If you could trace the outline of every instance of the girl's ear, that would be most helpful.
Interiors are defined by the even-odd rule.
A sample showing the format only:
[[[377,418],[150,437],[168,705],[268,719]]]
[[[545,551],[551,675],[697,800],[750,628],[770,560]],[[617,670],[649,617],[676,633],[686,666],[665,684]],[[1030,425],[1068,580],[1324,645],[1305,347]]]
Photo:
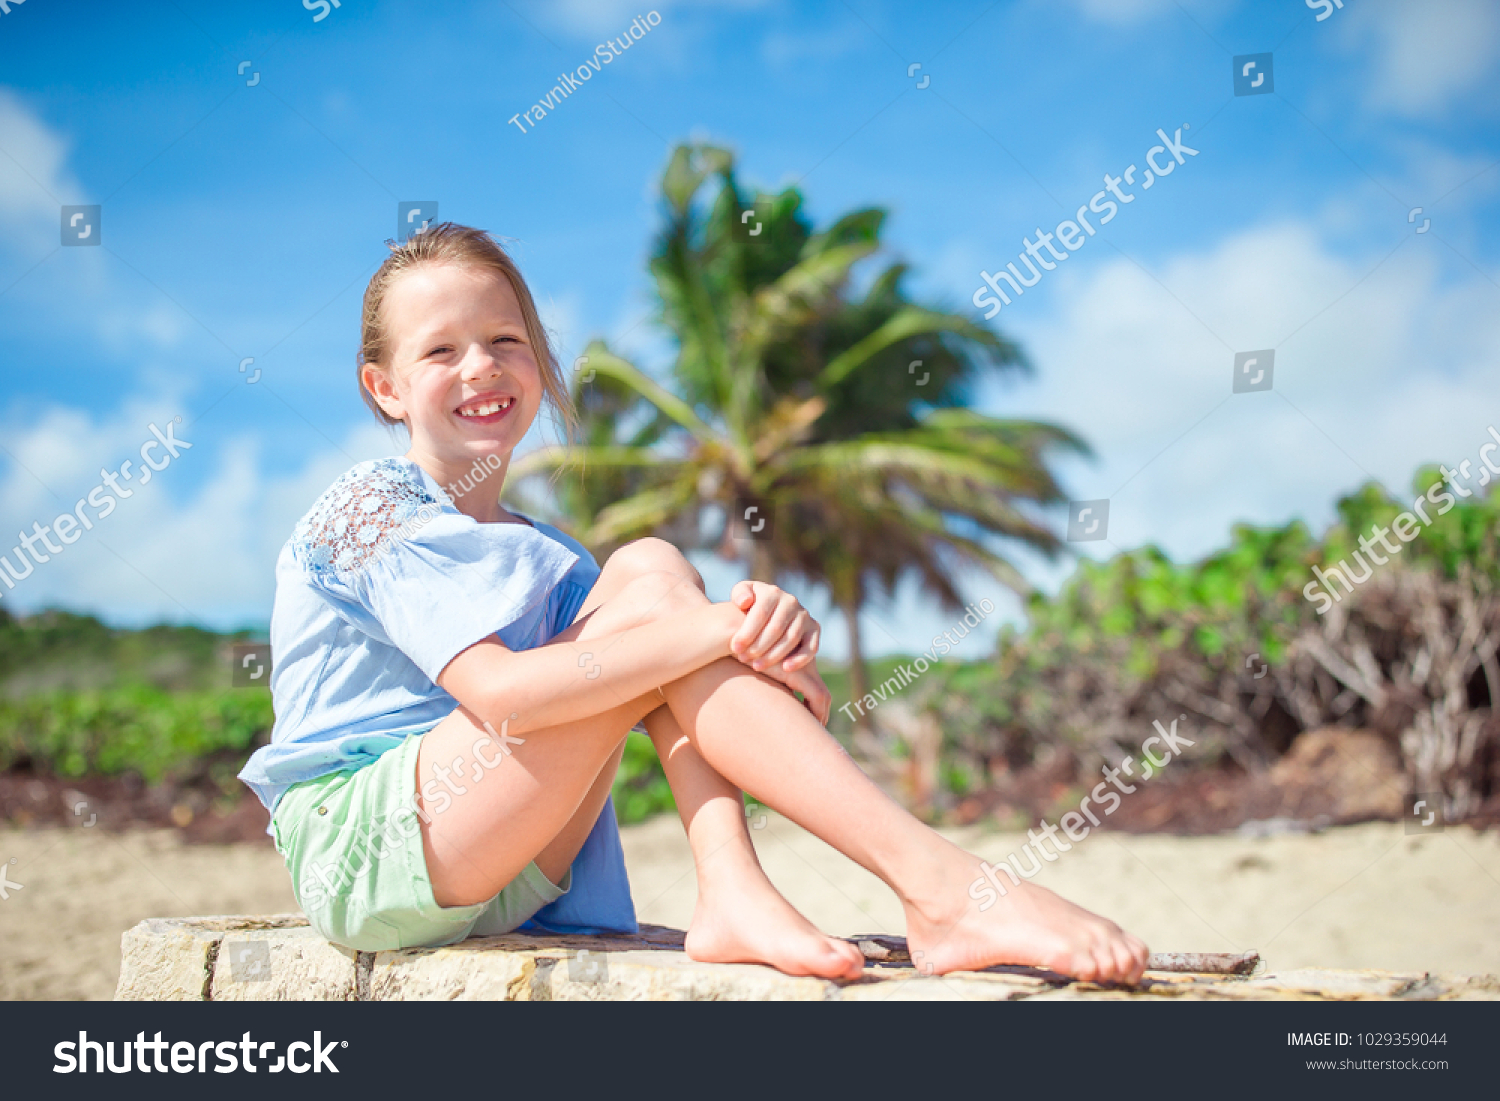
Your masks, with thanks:
[[[383,411],[394,420],[404,420],[406,416],[403,403],[395,387],[389,372],[383,368],[367,364],[362,368],[361,377],[366,388]]]

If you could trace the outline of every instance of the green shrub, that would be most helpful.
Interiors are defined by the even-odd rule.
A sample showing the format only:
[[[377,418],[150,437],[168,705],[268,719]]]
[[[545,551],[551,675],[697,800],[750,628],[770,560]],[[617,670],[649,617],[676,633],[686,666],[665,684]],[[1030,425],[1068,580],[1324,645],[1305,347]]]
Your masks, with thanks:
[[[130,685],[95,691],[62,691],[38,693],[20,699],[0,700],[0,770],[26,765],[37,772],[62,777],[138,775],[148,784],[185,783],[208,779],[228,793],[235,785],[234,775],[255,747],[268,739],[273,721],[270,693],[262,688],[170,693],[149,685]]]
[[[625,749],[612,791],[618,821],[622,824],[631,824],[642,821],[657,814],[675,811],[675,801],[650,738],[633,730],[627,737]]]
[[[1128,751],[1149,731],[1151,720],[1195,709],[1208,734],[1194,758],[1206,765],[1227,756],[1248,767],[1263,767],[1322,705],[1305,682],[1320,677],[1305,661],[1294,671],[1289,665],[1293,639],[1328,626],[1304,594],[1315,565],[1326,568],[1352,556],[1377,523],[1385,527],[1409,505],[1372,483],[1338,501],[1339,520],[1318,541],[1299,520],[1278,528],[1234,527],[1229,547],[1197,562],[1178,565],[1150,545],[1101,561],[1084,560],[1054,598],[1035,593],[1028,602],[1028,624],[1001,628],[995,659],[963,665],[943,665],[918,688],[920,704],[940,719],[946,777],[959,770],[974,778],[1031,764],[1043,746],[1064,750],[1092,773],[1102,758]],[[1461,501],[1441,516],[1427,503],[1428,524],[1377,572],[1428,569],[1481,597],[1500,577],[1496,535],[1500,522],[1500,487]],[[1414,497],[1438,480],[1436,469],[1423,469],[1413,480]],[[1340,616],[1373,596],[1377,584],[1363,586],[1358,600],[1345,597]],[[1423,643],[1413,626],[1399,641],[1407,654]],[[1343,719],[1375,722],[1375,717],[1345,704]]]

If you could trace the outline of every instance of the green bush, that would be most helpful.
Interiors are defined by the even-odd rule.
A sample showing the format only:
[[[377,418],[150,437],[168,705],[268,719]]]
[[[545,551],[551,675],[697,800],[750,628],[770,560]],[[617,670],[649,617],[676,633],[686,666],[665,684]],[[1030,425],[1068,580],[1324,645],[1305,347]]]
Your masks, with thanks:
[[[226,652],[228,642],[249,637],[246,631],[223,636],[197,627],[162,624],[138,630],[111,628],[93,617],[51,609],[18,620],[0,607],[0,695],[14,697],[59,689],[82,690],[102,689],[131,684],[147,684],[171,691],[206,690],[227,685]]]
[[[234,775],[255,747],[268,739],[273,720],[270,693],[260,688],[172,693],[145,684],[100,690],[46,692],[0,702],[0,770],[25,765],[40,773],[70,778],[87,775],[114,776],[135,772],[148,784],[185,783],[209,779],[227,793],[235,787]]]
[[[657,814],[675,811],[675,801],[650,738],[633,730],[627,737],[625,749],[612,791],[618,821],[622,824],[631,824],[642,821]]]
[[[1195,563],[1175,564],[1154,546],[1131,550],[1106,561],[1084,560],[1056,596],[1032,595],[1026,625],[1002,628],[994,660],[941,667],[920,686],[919,703],[938,717],[943,729],[945,769],[975,776],[1028,765],[1045,745],[1068,751],[1092,771],[1100,757],[1127,747],[1156,718],[1196,707],[1213,716],[1220,729],[1196,755],[1203,764],[1227,754],[1242,764],[1262,765],[1297,732],[1294,712],[1272,697],[1274,685],[1290,686],[1289,644],[1302,632],[1326,626],[1304,594],[1315,565],[1325,568],[1349,560],[1376,523],[1385,527],[1409,505],[1371,483],[1337,502],[1339,519],[1318,541],[1299,520],[1278,528],[1234,527],[1229,547]],[[1377,572],[1426,568],[1480,590],[1500,580],[1496,535],[1500,522],[1500,487],[1460,500],[1442,516],[1426,502],[1430,522]],[[1420,470],[1412,483],[1414,497],[1439,480],[1436,468]]]

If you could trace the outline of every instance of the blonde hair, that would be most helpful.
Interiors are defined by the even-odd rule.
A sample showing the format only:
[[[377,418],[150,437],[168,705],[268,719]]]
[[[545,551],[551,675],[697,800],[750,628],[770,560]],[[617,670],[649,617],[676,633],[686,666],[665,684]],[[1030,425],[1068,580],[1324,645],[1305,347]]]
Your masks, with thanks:
[[[541,321],[531,293],[514,260],[488,232],[446,221],[438,223],[400,243],[386,241],[391,252],[369,282],[363,300],[360,347],[356,359],[358,385],[364,402],[387,426],[405,423],[385,413],[363,382],[364,367],[385,368],[392,350],[391,333],[382,313],[385,299],[396,278],[424,264],[457,264],[488,268],[507,279],[518,300],[533,353],[537,360],[545,397],[551,404],[569,442],[577,429],[577,414],[550,337]]]

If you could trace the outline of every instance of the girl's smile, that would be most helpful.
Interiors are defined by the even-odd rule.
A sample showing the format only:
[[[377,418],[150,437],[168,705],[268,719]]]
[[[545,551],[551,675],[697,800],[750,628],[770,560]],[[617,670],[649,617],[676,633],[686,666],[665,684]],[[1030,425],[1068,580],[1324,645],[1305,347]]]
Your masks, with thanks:
[[[516,400],[513,396],[492,393],[480,395],[464,402],[454,413],[462,419],[471,423],[495,424],[514,408]]]

